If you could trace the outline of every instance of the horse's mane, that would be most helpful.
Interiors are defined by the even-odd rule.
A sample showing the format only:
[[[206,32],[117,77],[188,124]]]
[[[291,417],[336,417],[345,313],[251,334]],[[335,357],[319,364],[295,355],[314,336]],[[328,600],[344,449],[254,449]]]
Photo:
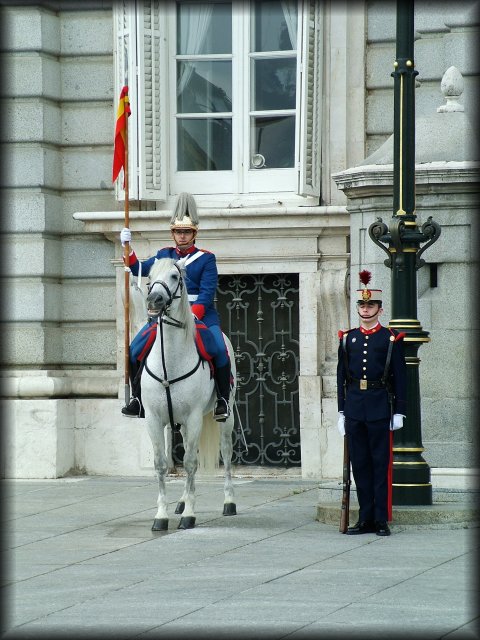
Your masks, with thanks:
[[[186,334],[195,336],[195,328],[194,317],[188,299],[188,294],[185,283],[186,272],[185,267],[181,260],[179,261],[169,258],[163,258],[155,261],[151,269],[149,275],[150,282],[157,280],[162,280],[164,275],[169,272],[174,268],[174,264],[177,263],[182,277],[184,281],[184,285],[181,291],[181,295],[178,301],[178,308],[175,312],[175,318],[184,324]]]

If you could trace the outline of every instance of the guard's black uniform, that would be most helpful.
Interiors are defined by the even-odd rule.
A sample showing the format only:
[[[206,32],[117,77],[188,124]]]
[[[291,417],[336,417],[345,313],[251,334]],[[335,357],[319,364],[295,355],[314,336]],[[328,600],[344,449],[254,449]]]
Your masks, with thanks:
[[[338,410],[344,412],[346,433],[359,505],[359,521],[370,522],[386,522],[388,518],[388,505],[391,500],[391,483],[389,479],[389,468],[391,453],[390,426],[391,415],[396,413],[406,415],[406,367],[403,348],[403,334],[377,324],[374,328],[367,330],[362,327],[339,333],[340,342],[338,354],[337,379]],[[383,380],[389,343],[392,343],[390,365],[388,369],[387,382],[393,393],[393,406],[390,405],[387,387]],[[344,342],[347,354],[345,360]]]

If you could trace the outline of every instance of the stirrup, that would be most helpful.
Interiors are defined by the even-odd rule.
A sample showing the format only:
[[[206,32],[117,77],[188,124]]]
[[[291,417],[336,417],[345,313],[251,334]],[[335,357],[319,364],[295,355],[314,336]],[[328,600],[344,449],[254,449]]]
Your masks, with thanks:
[[[121,412],[124,417],[143,418],[145,417],[144,409],[142,404],[138,398],[134,397],[130,400],[129,405],[122,407]]]
[[[218,397],[214,410],[213,415],[214,419],[219,422],[225,422],[230,415],[230,408],[227,401],[222,397]]]

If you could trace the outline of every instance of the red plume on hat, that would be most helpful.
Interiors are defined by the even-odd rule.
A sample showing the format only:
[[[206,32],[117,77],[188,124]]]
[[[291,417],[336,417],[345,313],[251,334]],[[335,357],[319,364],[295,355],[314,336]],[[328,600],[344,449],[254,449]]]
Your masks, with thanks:
[[[359,274],[360,280],[365,286],[368,285],[371,280],[371,276],[372,276],[371,272],[367,270],[362,270]]]

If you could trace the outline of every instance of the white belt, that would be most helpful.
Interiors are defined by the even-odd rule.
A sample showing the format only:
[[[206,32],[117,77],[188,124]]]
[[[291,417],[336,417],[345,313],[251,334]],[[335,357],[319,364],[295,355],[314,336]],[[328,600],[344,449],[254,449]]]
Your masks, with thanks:
[[[198,299],[198,295],[193,294],[189,294],[188,296],[188,300],[189,302],[193,302],[197,300]]]

